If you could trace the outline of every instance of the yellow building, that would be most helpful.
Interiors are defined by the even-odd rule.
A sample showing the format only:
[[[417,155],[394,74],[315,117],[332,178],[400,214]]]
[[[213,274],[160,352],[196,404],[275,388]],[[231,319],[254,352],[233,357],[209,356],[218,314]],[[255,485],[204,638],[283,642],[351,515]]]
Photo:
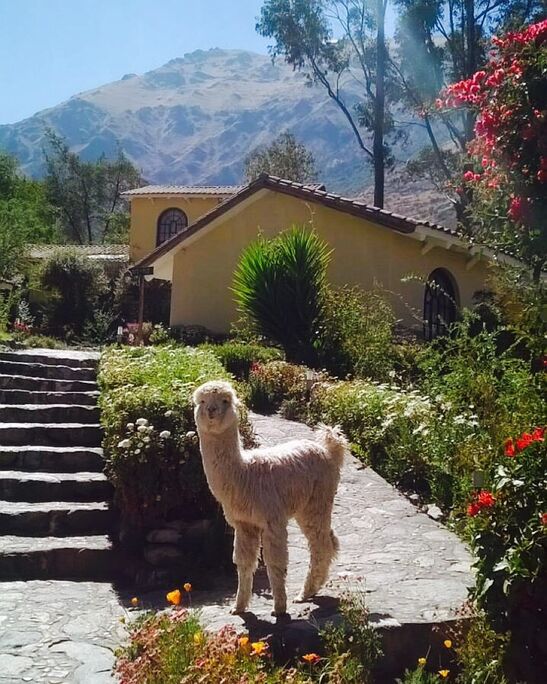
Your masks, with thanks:
[[[231,285],[234,271],[244,248],[260,234],[270,237],[295,224],[311,226],[334,249],[328,275],[333,285],[358,285],[367,290],[377,286],[387,293],[402,324],[419,332],[424,328],[427,337],[434,336],[443,322],[453,320],[456,307],[471,306],[476,293],[487,288],[488,269],[495,257],[486,249],[464,241],[453,231],[428,222],[404,217],[349,199],[326,192],[323,186],[307,186],[266,175],[243,187],[200,188],[150,186],[125,193],[131,202],[130,255],[136,267],[153,267],[153,277],[172,281],[171,326],[202,326],[214,333],[226,333],[237,316]]]

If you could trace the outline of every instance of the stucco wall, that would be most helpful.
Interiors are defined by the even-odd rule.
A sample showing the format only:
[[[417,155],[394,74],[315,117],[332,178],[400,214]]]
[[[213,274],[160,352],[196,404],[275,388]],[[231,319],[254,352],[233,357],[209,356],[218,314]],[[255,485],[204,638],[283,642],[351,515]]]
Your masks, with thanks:
[[[420,328],[423,304],[424,286],[422,282],[401,280],[413,275],[427,277],[434,269],[442,267],[450,272],[457,286],[459,303],[463,305],[471,304],[473,293],[485,286],[488,267],[481,261],[470,270],[466,270],[467,256],[437,246],[425,255],[421,255],[422,243],[389,229],[314,203],[307,203],[289,196],[267,191],[264,195],[232,217],[227,217],[216,227],[176,253],[174,257],[171,320],[172,325],[200,324],[215,332],[227,332],[236,317],[236,309],[230,289],[234,270],[243,248],[260,233],[271,236],[295,223],[312,223],[318,234],[329,243],[333,251],[329,272],[330,281],[337,285],[356,284],[370,290],[376,284],[395,294],[389,295],[398,316],[405,325]]]
[[[151,252],[156,247],[157,227],[157,221],[162,212],[170,208],[178,208],[186,213],[189,225],[216,206],[222,200],[218,196],[202,197],[184,197],[180,196],[171,198],[156,198],[134,197],[131,202],[130,254],[131,261],[136,262]]]

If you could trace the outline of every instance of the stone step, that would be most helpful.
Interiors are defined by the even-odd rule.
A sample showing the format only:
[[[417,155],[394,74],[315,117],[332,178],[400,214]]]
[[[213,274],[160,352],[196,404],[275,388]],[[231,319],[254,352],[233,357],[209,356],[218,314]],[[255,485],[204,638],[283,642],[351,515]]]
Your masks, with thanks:
[[[102,472],[104,467],[103,452],[101,448],[35,446],[0,446],[0,470],[16,470],[29,471],[58,472],[62,473],[84,471]]]
[[[42,538],[10,536],[0,536],[0,580],[56,579],[99,580],[115,578],[116,557],[108,537],[99,535],[76,537],[46,537]],[[29,610],[31,610],[32,596],[29,596]]]
[[[75,535],[104,534],[109,531],[113,520],[113,514],[107,503],[103,501],[95,502],[24,502],[0,501],[0,530],[2,534],[19,535],[31,537],[54,536],[61,537]]]
[[[25,349],[23,350],[0,351],[0,360],[24,362],[25,363],[36,363],[52,365],[59,365],[70,366],[76,368],[96,368],[98,364],[100,352],[85,352],[73,350],[33,349]]]
[[[89,406],[59,403],[59,404],[42,405],[36,404],[0,404],[0,423],[4,422],[13,423],[19,422],[28,423],[64,423],[68,422],[79,423],[97,423],[99,420],[99,408],[95,406]]]
[[[39,405],[58,404],[73,404],[91,406],[95,406],[100,392],[63,392],[35,391],[19,389],[0,389],[0,404],[35,404]]]
[[[0,374],[0,389],[11,389],[50,392],[93,392],[97,391],[97,382],[86,380],[71,380],[53,379],[45,377],[33,377],[24,375]]]
[[[0,446],[37,445],[44,446],[71,446],[94,447],[100,446],[102,439],[102,427],[98,424],[67,423],[63,424],[49,423],[0,423]]]
[[[75,368],[70,366],[35,363],[31,363],[9,360],[0,360],[0,373],[8,375],[20,375],[30,377],[36,377],[52,379],[71,380],[95,380],[96,376],[96,370],[89,368]]]
[[[46,502],[51,501],[75,501],[90,502],[108,500],[112,497],[112,486],[103,473],[97,472],[49,473],[0,470],[0,499],[8,501]]]

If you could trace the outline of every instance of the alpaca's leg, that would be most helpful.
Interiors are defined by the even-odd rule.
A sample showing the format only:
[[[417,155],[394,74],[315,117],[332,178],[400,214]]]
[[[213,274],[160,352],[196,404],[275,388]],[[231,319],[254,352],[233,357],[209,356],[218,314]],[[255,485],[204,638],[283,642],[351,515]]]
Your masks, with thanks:
[[[235,532],[233,560],[237,567],[238,575],[238,586],[235,605],[231,612],[235,614],[245,612],[251,600],[253,575],[256,570],[258,564],[258,560],[260,539],[260,533],[259,529],[253,526],[245,524],[237,524],[235,527]]]
[[[304,601],[315,595],[327,580],[330,566],[336,555],[339,547],[339,542],[334,532],[331,528],[331,514],[329,510],[327,516],[324,510],[320,516],[316,510],[305,515],[298,516],[297,521],[308,542],[310,554],[310,565],[301,593],[297,596],[296,601]]]
[[[287,522],[273,526],[269,525],[267,529],[263,531],[262,543],[263,547],[263,556],[266,566],[274,601],[273,615],[282,615],[286,613],[287,602],[286,589],[286,580],[288,561],[288,547]]]

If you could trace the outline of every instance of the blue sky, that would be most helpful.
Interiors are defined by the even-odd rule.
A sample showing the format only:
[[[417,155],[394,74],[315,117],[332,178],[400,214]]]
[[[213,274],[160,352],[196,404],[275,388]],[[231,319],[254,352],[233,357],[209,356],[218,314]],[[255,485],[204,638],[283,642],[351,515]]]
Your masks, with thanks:
[[[120,78],[127,73],[142,73],[193,50],[213,47],[246,49],[266,54],[268,42],[255,33],[255,19],[259,13],[263,0],[0,0],[0,124],[15,122],[47,107],[55,105],[72,95]]]

